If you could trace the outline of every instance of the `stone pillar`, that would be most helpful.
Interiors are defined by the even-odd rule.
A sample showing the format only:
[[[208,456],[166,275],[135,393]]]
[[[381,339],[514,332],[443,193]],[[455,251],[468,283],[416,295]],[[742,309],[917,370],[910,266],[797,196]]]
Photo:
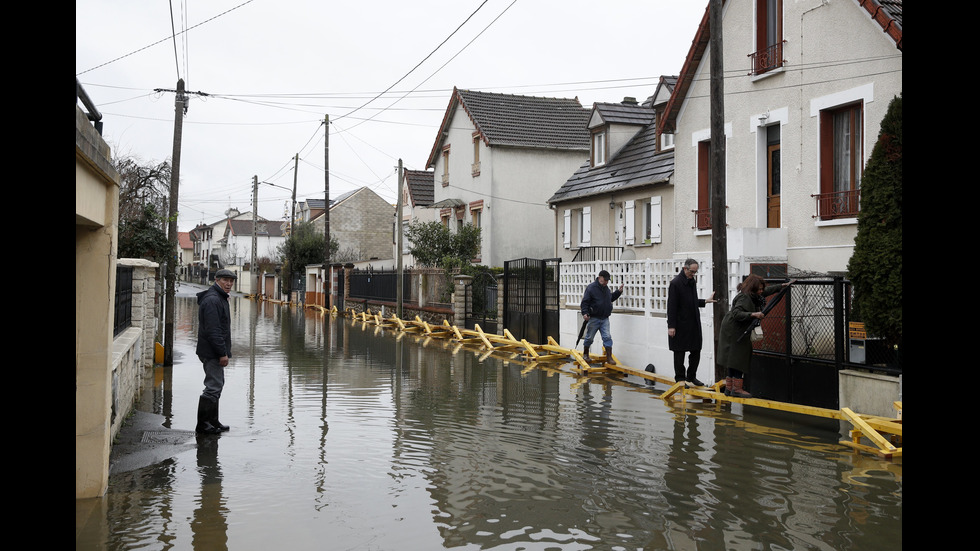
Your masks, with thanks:
[[[459,274],[454,277],[454,289],[451,301],[453,305],[454,317],[454,325],[461,327],[465,325],[466,308],[466,304],[465,300],[466,294],[465,286],[471,283],[473,277],[465,275]]]

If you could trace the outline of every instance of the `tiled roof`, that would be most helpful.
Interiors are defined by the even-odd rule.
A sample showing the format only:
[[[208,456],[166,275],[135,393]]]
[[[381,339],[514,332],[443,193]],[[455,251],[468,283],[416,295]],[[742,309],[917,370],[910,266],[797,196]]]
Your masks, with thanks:
[[[178,232],[178,237],[179,247],[182,249],[193,249],[193,244],[191,239],[190,232]]]
[[[278,237],[283,235],[282,227],[284,223],[277,221],[266,221],[262,220],[257,222],[256,235]],[[230,231],[236,235],[243,236],[251,236],[253,224],[252,220],[230,220]]]
[[[590,110],[583,108],[577,99],[535,97],[455,89],[426,166],[432,167],[448,130],[448,125],[457,107],[462,106],[484,141],[489,146],[505,146],[588,151],[590,138],[587,127]]]
[[[898,49],[902,51],[902,0],[858,0],[858,2],[882,28],[884,32],[890,36],[895,42]]]
[[[432,204],[434,200],[434,173],[431,171],[417,170],[405,170],[405,178],[408,185],[413,204],[413,206],[428,206]]]
[[[307,198],[305,202],[307,203],[307,207],[311,210],[322,209],[324,208],[324,199]]]
[[[611,103],[595,103],[593,109],[597,112],[605,123],[640,125],[646,125],[654,121],[655,113],[652,109],[637,104]]]
[[[656,124],[651,123],[638,133],[607,164],[597,167],[591,167],[589,161],[582,165],[547,202],[553,203],[665,182],[669,181],[674,169],[674,150],[656,153]]]

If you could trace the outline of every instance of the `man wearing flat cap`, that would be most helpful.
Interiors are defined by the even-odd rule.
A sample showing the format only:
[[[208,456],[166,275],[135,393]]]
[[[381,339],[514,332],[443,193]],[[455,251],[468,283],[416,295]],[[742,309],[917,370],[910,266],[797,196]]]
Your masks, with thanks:
[[[611,337],[609,319],[613,309],[613,302],[621,296],[623,291],[623,284],[615,291],[610,291],[608,285],[611,275],[605,270],[601,270],[595,280],[587,286],[580,306],[583,318],[587,323],[585,335],[583,356],[586,362],[590,362],[590,348],[596,332],[599,331],[605,351],[608,363],[615,363],[612,353],[613,341]]]
[[[199,400],[196,432],[203,434],[217,434],[230,429],[219,421],[219,401],[224,384],[224,369],[228,364],[231,352],[230,317],[229,294],[238,275],[228,269],[219,269],[215,276],[215,282],[210,288],[197,294],[199,310],[198,340],[196,350],[197,355],[202,362],[205,375],[204,382],[205,387]]]

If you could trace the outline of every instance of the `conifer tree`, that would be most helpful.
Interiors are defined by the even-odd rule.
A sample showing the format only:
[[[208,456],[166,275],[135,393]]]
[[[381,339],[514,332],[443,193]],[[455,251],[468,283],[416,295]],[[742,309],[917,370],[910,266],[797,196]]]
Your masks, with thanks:
[[[856,315],[865,322],[868,333],[900,345],[902,333],[902,95],[894,97],[882,122],[878,138],[863,174],[861,185],[861,204],[854,252],[848,264],[848,273],[853,286]]]

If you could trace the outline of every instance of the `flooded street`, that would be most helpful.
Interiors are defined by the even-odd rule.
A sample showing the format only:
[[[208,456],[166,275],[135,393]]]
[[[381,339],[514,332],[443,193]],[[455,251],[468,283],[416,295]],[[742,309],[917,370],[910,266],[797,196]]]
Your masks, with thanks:
[[[733,405],[691,403],[668,406],[658,397],[664,386],[650,388],[639,382],[585,379],[566,371],[529,367],[447,341],[394,332],[342,318],[332,319],[311,311],[234,298],[232,304],[233,353],[221,401],[221,420],[232,428],[221,436],[193,436],[203,373],[195,354],[197,303],[188,296],[177,297],[175,366],[161,369],[138,409],[161,415],[166,429],[186,432],[187,448],[150,466],[111,475],[106,497],[85,504],[93,510],[83,522],[76,520],[76,549],[313,550],[428,550],[445,549],[554,550],[869,550],[902,548],[902,461],[884,461],[840,446],[839,423]]]

